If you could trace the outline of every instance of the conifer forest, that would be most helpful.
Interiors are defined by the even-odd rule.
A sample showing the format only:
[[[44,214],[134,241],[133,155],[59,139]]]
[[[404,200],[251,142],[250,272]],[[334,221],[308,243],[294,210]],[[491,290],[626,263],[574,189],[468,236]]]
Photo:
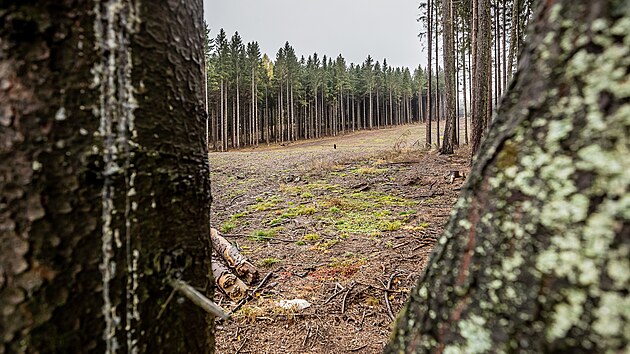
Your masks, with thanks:
[[[365,129],[375,129],[418,122],[422,110],[418,98],[421,87],[427,84],[423,68],[395,68],[388,66],[386,58],[380,62],[368,56],[362,64],[347,63],[340,53],[335,59],[313,53],[307,57],[297,56],[292,46],[288,42],[271,58],[266,54],[261,54],[257,41],[244,44],[238,32],[229,38],[222,28],[212,42],[213,46],[208,55],[208,102],[211,128],[210,139],[213,148],[220,151],[261,144],[280,143],[338,135]]]

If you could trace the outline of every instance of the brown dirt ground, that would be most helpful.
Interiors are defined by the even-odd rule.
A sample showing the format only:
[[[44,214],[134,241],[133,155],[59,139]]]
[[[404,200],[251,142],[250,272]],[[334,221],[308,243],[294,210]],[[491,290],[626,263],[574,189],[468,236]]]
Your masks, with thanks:
[[[217,323],[216,340],[218,353],[380,353],[388,339],[392,323],[385,300],[387,284],[395,291],[388,293],[394,315],[400,310],[426,263],[435,241],[440,234],[464,179],[458,179],[451,185],[449,178],[450,171],[456,170],[468,175],[468,148],[459,149],[454,156],[442,156],[419,147],[418,139],[424,142],[424,125],[411,125],[400,127],[354,133],[341,136],[293,144],[210,154],[213,195],[212,213],[213,227],[221,230],[259,269],[262,277],[272,271],[272,276],[255,296],[227,321]],[[313,305],[303,310],[280,308],[276,302],[283,299],[305,299]],[[214,299],[229,311],[236,305],[218,290]]]

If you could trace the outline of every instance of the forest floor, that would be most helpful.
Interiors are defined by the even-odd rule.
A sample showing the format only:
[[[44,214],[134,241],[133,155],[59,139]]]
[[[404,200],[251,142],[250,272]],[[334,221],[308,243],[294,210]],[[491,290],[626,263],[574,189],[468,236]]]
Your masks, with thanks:
[[[464,181],[461,177],[450,184],[451,170],[468,175],[468,147],[461,148],[452,156],[443,156],[419,147],[418,140],[424,141],[424,124],[360,132],[312,141],[210,154],[212,188],[213,192],[212,223],[259,268],[262,278],[271,272],[271,276],[251,300],[224,322],[216,322],[216,353],[381,353],[390,335],[392,320],[385,295],[394,316],[401,308],[427,262],[435,241],[440,234]],[[312,305],[304,310],[282,308],[279,301],[304,299]],[[228,312],[236,305],[218,290],[214,299]]]

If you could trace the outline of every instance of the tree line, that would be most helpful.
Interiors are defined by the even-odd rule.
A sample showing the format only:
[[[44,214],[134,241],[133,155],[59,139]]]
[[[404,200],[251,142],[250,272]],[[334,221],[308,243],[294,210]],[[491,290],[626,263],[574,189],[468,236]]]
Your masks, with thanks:
[[[207,95],[209,122],[208,138],[210,147],[220,151],[265,143],[284,143],[327,136],[333,136],[363,129],[371,129],[423,121],[428,117],[424,108],[427,104],[426,87],[428,82],[426,70],[419,66],[412,71],[408,68],[390,66],[385,58],[382,63],[369,56],[360,64],[348,63],[341,54],[334,58],[315,53],[306,57],[298,57],[294,49],[288,42],[278,50],[274,60],[263,54],[257,41],[245,44],[237,31],[230,39],[222,28],[216,37],[207,42],[207,70],[208,86]],[[435,91],[443,91],[443,79],[438,85],[438,72],[432,82]]]

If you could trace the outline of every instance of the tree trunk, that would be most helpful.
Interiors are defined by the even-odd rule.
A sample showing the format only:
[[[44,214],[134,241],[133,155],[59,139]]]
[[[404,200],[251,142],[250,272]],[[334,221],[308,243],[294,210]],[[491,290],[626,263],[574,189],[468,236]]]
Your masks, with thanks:
[[[432,136],[431,132],[432,128],[432,103],[431,99],[432,91],[432,26],[432,0],[428,0],[427,10],[428,14],[428,50],[427,54],[428,58],[428,64],[427,68],[428,74],[427,102],[427,109],[425,131],[425,144],[428,149],[430,149],[432,144]],[[390,99],[391,101],[391,94]]]
[[[467,58],[465,45],[462,50],[462,54],[463,76],[463,95],[464,117],[464,143],[468,146],[468,107],[467,96],[468,92],[467,85],[467,79],[466,74],[467,70],[466,65],[466,58]]]
[[[235,129],[236,139],[235,148],[240,148],[241,146],[240,131],[241,133],[240,111],[240,79],[237,73],[236,80],[236,93],[235,100],[236,98],[235,105],[235,118],[236,120],[234,125]]]
[[[455,72],[455,59],[453,33],[453,15],[451,9],[451,0],[442,0],[443,36],[444,40],[443,47],[443,54],[445,70],[445,122],[444,137],[440,151],[441,154],[453,154],[453,146],[456,141],[456,124],[455,99],[456,95]]]
[[[400,316],[387,353],[480,353],[484,352],[563,353],[619,353],[628,352],[630,339],[628,309],[630,229],[628,206],[630,183],[628,176],[630,138],[628,134],[630,105],[627,87],[630,66],[629,31],[630,12],[625,2],[556,0],[541,3],[534,32],[530,34],[520,62],[529,64],[517,72],[498,112],[498,117],[476,160],[468,182],[422,278]],[[565,47],[562,43],[575,43],[582,40],[580,47]],[[582,26],[563,27],[564,23],[578,23]]]
[[[224,128],[226,124],[225,121],[226,120],[224,106],[224,84],[223,79],[221,79],[220,84],[220,113],[219,117],[221,134],[221,151],[225,151],[226,147],[225,146],[225,130]]]
[[[166,281],[177,276],[211,294],[209,229],[209,173],[204,127],[202,1],[187,1],[171,7],[166,2],[121,0],[106,4],[96,0],[61,1],[39,1],[36,6],[16,2],[2,8],[0,36],[0,112],[0,233],[3,246],[0,251],[0,353],[140,352],[147,353],[212,352],[213,340],[208,316],[188,301],[164,303],[172,290]],[[160,321],[155,320],[164,307]]]
[[[477,16],[477,24],[475,27],[475,49],[473,52],[473,59],[474,63],[473,70],[472,82],[473,97],[471,110],[472,116],[472,137],[471,135],[472,147],[471,155],[473,159],[479,149],[486,120],[489,88],[488,79],[488,72],[491,64],[490,47],[491,40],[490,35],[490,0],[475,0],[477,7],[475,12]]]
[[[434,0],[434,4],[435,10],[434,18],[435,50],[435,60],[436,82],[435,106],[436,118],[436,145],[437,149],[440,149],[440,98],[439,75],[439,19],[438,8],[439,6],[437,2],[439,0]]]
[[[519,20],[519,15],[521,10],[520,5],[521,0],[513,0],[513,5],[512,9],[511,22],[512,25],[510,35],[510,46],[508,57],[508,79],[509,81],[512,77],[514,69],[514,59],[517,55],[518,36]]]

